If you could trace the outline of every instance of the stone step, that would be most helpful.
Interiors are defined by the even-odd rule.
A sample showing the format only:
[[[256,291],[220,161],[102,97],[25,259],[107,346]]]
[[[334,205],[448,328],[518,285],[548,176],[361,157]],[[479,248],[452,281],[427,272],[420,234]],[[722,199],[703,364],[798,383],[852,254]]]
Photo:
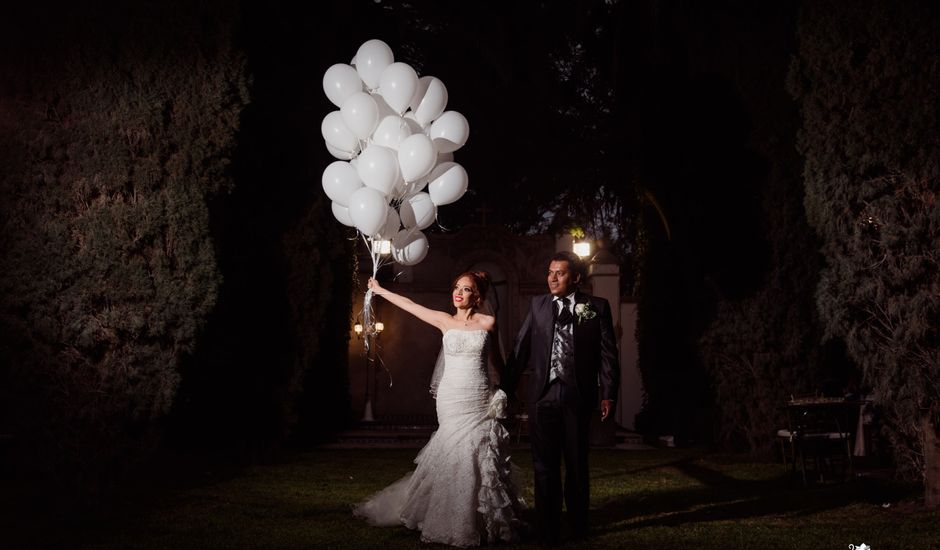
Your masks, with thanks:
[[[334,441],[321,445],[322,448],[366,449],[371,448],[422,448],[437,428],[437,425],[423,424],[362,423],[356,427],[337,434]],[[608,448],[627,450],[639,450],[653,448],[644,444],[642,436],[628,430],[618,429],[615,433],[613,446]],[[521,432],[517,427],[510,425],[509,429],[513,445],[528,445],[528,435],[524,428]]]
[[[615,443],[612,448],[620,450],[651,450],[655,448],[644,443],[643,435],[628,430],[618,429],[615,434]]]

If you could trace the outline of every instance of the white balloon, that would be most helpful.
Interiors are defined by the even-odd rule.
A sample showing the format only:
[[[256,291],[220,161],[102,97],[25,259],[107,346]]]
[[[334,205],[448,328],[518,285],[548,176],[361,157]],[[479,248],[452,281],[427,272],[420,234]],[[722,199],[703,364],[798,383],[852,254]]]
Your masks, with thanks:
[[[428,127],[422,125],[416,120],[415,115],[412,111],[407,111],[402,117],[408,125],[414,135],[415,134],[422,133],[426,135],[427,133]]]
[[[354,161],[357,154],[352,152],[343,151],[335,147],[328,142],[324,142],[326,148],[331,155],[336,158],[341,160],[345,160]]]
[[[353,154],[359,151],[359,142],[355,134],[344,124],[341,112],[337,110],[329,113],[325,116],[321,124],[321,133],[326,142],[340,151]]]
[[[408,186],[407,192],[402,195],[407,197],[411,196],[419,192],[423,191],[428,184],[428,178],[429,177],[425,176],[416,181],[409,183]]]
[[[398,161],[403,179],[407,182],[414,182],[427,175],[437,162],[437,154],[430,139],[425,134],[413,134],[402,141],[398,150]]]
[[[370,90],[377,88],[383,71],[394,62],[394,56],[390,47],[383,41],[376,39],[372,39],[367,41],[360,46],[354,58],[356,62],[356,69],[359,75],[362,80]]]
[[[354,67],[357,65],[357,58],[355,55],[351,60],[349,64]],[[357,74],[358,76],[358,73]]]
[[[322,84],[325,94],[332,103],[338,107],[341,107],[344,101],[354,93],[362,91],[362,82],[355,69],[351,66],[346,64],[339,63],[333,65],[327,69],[324,75]]]
[[[359,91],[352,94],[343,102],[340,112],[344,123],[348,129],[360,139],[366,139],[371,136],[378,123],[379,117],[379,109],[374,99],[367,93]]]
[[[387,66],[381,75],[379,83],[379,91],[391,107],[399,114],[404,113],[415,94],[418,84],[418,78],[416,73],[410,65],[400,62],[396,62]]]
[[[384,196],[373,188],[364,187],[354,192],[349,199],[349,214],[357,229],[365,235],[372,236],[379,232],[385,225],[388,207]]]
[[[396,112],[387,102],[385,98],[377,91],[371,94],[376,103],[379,109],[379,119],[380,121],[388,116],[399,116],[400,114]]]
[[[469,136],[469,125],[465,117],[460,113],[456,111],[446,111],[431,124],[429,134],[439,152],[454,152],[465,144]]]
[[[435,178],[437,166],[446,162],[452,162],[454,158],[453,153],[438,153],[437,156],[435,166],[428,174],[415,181],[409,183],[406,187],[403,192],[399,193],[399,196],[406,197],[413,195],[424,190],[430,181]]]
[[[395,261],[404,266],[413,266],[420,262],[426,257],[429,247],[427,239],[421,231],[408,229],[402,229],[392,241],[392,254]]]
[[[335,161],[324,170],[322,177],[322,185],[325,192],[330,199],[335,203],[344,206],[348,206],[350,194],[363,187],[361,180],[358,175],[356,168],[352,166],[349,162]]]
[[[396,150],[398,150],[400,145],[403,140],[412,135],[413,132],[404,119],[396,115],[390,115],[381,120],[373,134],[373,143]]]
[[[445,110],[448,98],[447,90],[442,81],[434,77],[426,76],[419,79],[418,89],[411,107],[415,114],[415,118],[422,126],[426,126],[441,115]]]
[[[404,181],[399,171],[399,174],[394,186],[392,194],[396,198],[400,198],[404,197],[409,188],[409,184]]]
[[[463,196],[468,186],[468,175],[466,171],[460,164],[453,162],[446,162],[440,164],[434,168],[429,177],[428,191],[431,199],[438,206],[449,204],[454,202]]]
[[[401,221],[398,212],[390,205],[388,205],[386,223],[378,235],[383,239],[390,240],[396,236],[400,229],[401,225]]]
[[[399,199],[403,199],[408,197],[414,194],[413,191],[414,183],[405,182],[404,179],[400,179],[396,184],[394,192],[394,196]]]
[[[436,221],[437,215],[437,207],[432,201],[428,193],[421,192],[403,201],[400,206],[400,218],[403,225],[407,228],[416,228],[422,230],[430,226]]]
[[[413,97],[409,105],[409,110],[412,112],[416,112],[419,105],[428,88],[431,81],[436,77],[428,76],[419,77],[417,88]]]
[[[355,227],[355,224],[350,216],[349,209],[346,207],[333,202],[331,206],[334,217],[341,223],[349,227]]]
[[[383,195],[387,195],[394,190],[396,184],[400,178],[400,174],[396,152],[389,148],[373,144],[365,149],[358,157],[357,170],[360,178],[365,185],[378,191]]]

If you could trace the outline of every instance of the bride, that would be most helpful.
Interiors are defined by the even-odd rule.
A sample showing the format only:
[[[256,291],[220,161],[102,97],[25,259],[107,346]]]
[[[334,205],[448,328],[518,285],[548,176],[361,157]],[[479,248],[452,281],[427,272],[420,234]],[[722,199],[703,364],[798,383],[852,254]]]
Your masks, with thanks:
[[[354,513],[374,525],[402,525],[421,531],[421,541],[465,547],[500,541],[517,542],[522,524],[519,517],[524,505],[511,478],[512,465],[507,450],[509,435],[498,419],[505,407],[505,393],[491,391],[496,382],[489,379],[488,360],[502,368],[503,361],[498,349],[495,317],[482,312],[485,300],[490,284],[486,272],[466,272],[457,277],[451,291],[455,314],[431,310],[382,287],[372,278],[367,285],[377,295],[441,330],[443,363],[439,360],[432,382],[439,427],[415,459],[416,470],[357,505]]]

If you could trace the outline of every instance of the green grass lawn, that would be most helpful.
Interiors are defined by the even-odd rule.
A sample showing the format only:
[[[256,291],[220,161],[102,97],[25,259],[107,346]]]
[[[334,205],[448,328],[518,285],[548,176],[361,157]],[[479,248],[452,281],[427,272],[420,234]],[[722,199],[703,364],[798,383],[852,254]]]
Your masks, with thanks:
[[[916,503],[917,494],[875,479],[804,488],[788,479],[780,465],[749,462],[744,457],[710,454],[703,450],[667,450],[647,451],[592,451],[592,538],[571,548],[717,548],[843,549],[866,542],[874,550],[940,548],[940,512],[920,509]],[[0,547],[171,548],[431,548],[419,541],[418,533],[402,528],[373,528],[351,517],[352,505],[410,470],[415,450],[320,450],[289,455],[286,462],[221,471],[205,471],[197,478],[157,483],[124,496],[118,509],[99,519],[44,525],[37,521],[13,520],[9,512],[0,526],[12,530],[0,539]],[[532,505],[531,459],[528,450],[516,450],[514,459],[523,471],[524,498]]]

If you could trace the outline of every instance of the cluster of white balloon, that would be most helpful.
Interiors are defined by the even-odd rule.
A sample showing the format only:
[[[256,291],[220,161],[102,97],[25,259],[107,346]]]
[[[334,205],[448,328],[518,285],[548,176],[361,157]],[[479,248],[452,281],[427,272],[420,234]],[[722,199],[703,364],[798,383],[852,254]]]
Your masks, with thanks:
[[[323,190],[331,200],[334,217],[344,225],[357,228],[373,257],[375,274],[381,261],[380,241],[390,241],[392,259],[403,266],[415,265],[425,259],[429,242],[422,231],[437,221],[437,207],[458,201],[468,188],[467,170],[453,160],[453,152],[466,144],[470,128],[465,117],[457,111],[445,111],[448,97],[444,84],[437,78],[430,76],[419,77],[413,68],[406,63],[396,62],[389,45],[375,38],[362,44],[350,64],[333,64],[323,75],[323,88],[330,101],[339,108],[325,116],[320,127],[326,147],[337,160],[326,167],[322,177]]]

